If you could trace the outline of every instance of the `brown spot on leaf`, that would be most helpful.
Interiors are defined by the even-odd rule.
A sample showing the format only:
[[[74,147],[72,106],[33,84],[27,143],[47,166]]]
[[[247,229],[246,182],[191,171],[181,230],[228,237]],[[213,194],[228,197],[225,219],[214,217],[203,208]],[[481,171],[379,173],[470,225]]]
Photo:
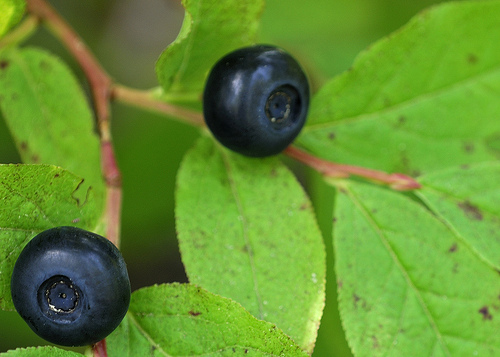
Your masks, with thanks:
[[[28,149],[28,145],[26,141],[22,141],[20,144],[20,150],[22,151],[26,151]]]
[[[242,251],[250,256],[253,256],[253,252],[251,246],[249,244],[245,244],[241,249]]]
[[[406,116],[402,115],[400,115],[397,119],[396,123],[394,125],[395,128],[398,128],[404,125],[405,124],[407,119]]]
[[[421,175],[422,174],[420,170],[416,169],[412,169],[410,175],[411,176],[415,178]]]
[[[463,144],[463,148],[466,153],[473,153],[475,149],[475,147],[473,143],[467,143],[467,142]]]
[[[448,252],[452,253],[456,252],[458,247],[456,243],[455,243],[449,248]]]
[[[334,140],[336,136],[337,135],[333,132],[330,132],[328,135],[328,139],[330,140]]]
[[[468,201],[466,201],[458,203],[458,207],[463,211],[468,218],[481,221],[483,218],[483,216],[479,208]]]
[[[473,55],[472,53],[467,56],[467,62],[471,64],[476,64],[478,62],[478,58],[474,53]]]
[[[1,60],[0,63],[0,69],[2,69],[2,70],[6,68],[7,66],[8,68],[9,62],[5,60]]]
[[[379,349],[380,347],[377,337],[374,335],[371,336],[372,340],[372,345],[373,349]]]
[[[308,203],[304,203],[300,206],[300,210],[304,210],[308,209],[309,206]]]
[[[492,320],[493,316],[491,315],[487,306],[485,306],[478,310],[478,312],[482,315],[483,315],[483,320]]]
[[[31,157],[31,161],[36,164],[39,163],[40,159],[38,155],[34,154]]]
[[[40,67],[42,70],[49,71],[53,68],[52,67],[47,61],[43,61],[43,59],[40,63]]]
[[[189,313],[189,315],[193,316],[197,316],[201,315],[201,312],[190,310],[192,311],[187,312]]]

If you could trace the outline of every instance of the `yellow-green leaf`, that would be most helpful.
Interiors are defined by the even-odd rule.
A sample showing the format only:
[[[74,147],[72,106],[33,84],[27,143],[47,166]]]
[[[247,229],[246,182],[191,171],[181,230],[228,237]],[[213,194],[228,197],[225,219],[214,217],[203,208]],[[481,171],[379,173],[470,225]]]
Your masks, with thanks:
[[[274,323],[297,342],[305,351],[312,352],[324,304],[325,292],[325,250],[321,234],[318,228],[310,201],[292,173],[276,158],[261,159],[247,158],[223,148],[208,137],[202,137],[195,147],[187,153],[181,165],[177,179],[176,204],[176,224],[182,258],[190,282],[200,285],[210,291],[232,299],[240,303],[256,317]]]
[[[26,5],[25,0],[0,0],[0,38],[13,26],[19,22],[23,16]]]
[[[172,284],[143,288],[133,293],[128,314],[118,328],[107,339],[108,357],[160,356],[299,356],[303,357],[308,356],[294,342],[273,324],[258,320],[252,316],[237,303],[229,299],[212,294],[199,287],[187,284]]]
[[[207,73],[217,60],[227,53],[236,48],[245,46],[255,42],[261,13],[263,8],[263,0],[183,0],[182,2],[186,10],[182,28],[177,38],[161,55],[156,65],[156,71],[159,82],[165,91],[170,93],[198,95],[202,90]]]

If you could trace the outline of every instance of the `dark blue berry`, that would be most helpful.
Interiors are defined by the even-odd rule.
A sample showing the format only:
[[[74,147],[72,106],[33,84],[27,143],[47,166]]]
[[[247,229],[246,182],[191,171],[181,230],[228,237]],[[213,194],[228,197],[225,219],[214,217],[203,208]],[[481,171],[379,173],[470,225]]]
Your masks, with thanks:
[[[234,51],[219,60],[211,70],[206,83],[203,98],[203,111],[207,126],[220,143],[232,150],[248,156],[261,157],[278,154],[288,146],[298,135],[306,120],[310,95],[307,77],[296,60],[282,49],[267,45],[258,45]]]
[[[123,319],[128,309],[131,291],[130,283],[125,263],[119,250],[108,240],[96,234],[74,227],[57,227],[42,232],[33,238],[24,248],[15,264],[11,280],[12,297],[16,310],[37,335],[55,344],[69,346],[89,345],[100,341],[113,331]]]

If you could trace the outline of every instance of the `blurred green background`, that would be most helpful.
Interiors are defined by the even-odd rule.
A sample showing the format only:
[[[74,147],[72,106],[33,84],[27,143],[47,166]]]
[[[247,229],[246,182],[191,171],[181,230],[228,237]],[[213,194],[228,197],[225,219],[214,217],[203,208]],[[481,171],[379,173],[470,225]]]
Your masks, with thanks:
[[[184,152],[190,147],[197,136],[197,130],[164,117],[120,105],[113,105],[113,132],[118,161],[123,175],[122,251],[127,262],[133,289],[158,283],[187,280],[180,261],[175,234],[174,219],[174,198],[175,175]],[[374,41],[396,30],[422,9],[440,1],[427,0],[413,1],[383,0],[317,0],[313,1],[289,0],[268,0],[264,11],[261,32],[261,42],[277,44],[292,52],[306,68],[314,88],[318,88],[330,78],[349,68],[356,55]],[[53,0],[52,4],[82,36],[106,69],[117,82],[133,87],[146,89],[156,86],[154,63],[161,52],[176,36],[180,28],[184,12],[179,0],[120,0],[111,1],[93,0],[81,1]],[[327,303],[314,355],[318,357],[351,356],[341,329],[336,304],[335,279],[333,273],[333,250],[330,233],[333,192],[322,184],[319,176],[296,165],[292,165],[313,199],[328,250],[328,270]],[[0,311],[0,352],[19,347],[44,344],[15,313]],[[65,50],[42,28],[26,44],[46,47],[67,61],[79,77],[83,79],[81,72]],[[0,163],[17,163],[19,159],[4,123],[0,119]]]

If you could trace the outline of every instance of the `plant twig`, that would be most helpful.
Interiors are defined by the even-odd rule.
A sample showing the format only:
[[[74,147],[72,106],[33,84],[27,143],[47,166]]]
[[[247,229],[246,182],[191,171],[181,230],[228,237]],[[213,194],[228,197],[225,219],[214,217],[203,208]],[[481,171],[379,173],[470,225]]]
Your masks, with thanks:
[[[321,159],[310,154],[293,146],[289,146],[284,152],[284,153],[298,161],[314,169],[325,176],[336,178],[344,178],[352,175],[356,176],[387,185],[396,190],[402,191],[418,189],[422,186],[414,179],[406,175],[398,173],[389,174],[381,171],[355,166],[334,163]]]
[[[93,96],[98,129],[100,134],[102,163],[102,169],[107,188],[107,197],[105,214],[107,225],[106,237],[116,245],[119,245],[119,236],[121,201],[121,175],[116,162],[112,141],[110,127],[110,111],[109,106],[112,81],[110,77],[104,70],[80,37],[57,13],[50,5],[43,0],[27,0],[27,8],[29,13],[39,18],[65,46],[79,64],[89,82]]]

